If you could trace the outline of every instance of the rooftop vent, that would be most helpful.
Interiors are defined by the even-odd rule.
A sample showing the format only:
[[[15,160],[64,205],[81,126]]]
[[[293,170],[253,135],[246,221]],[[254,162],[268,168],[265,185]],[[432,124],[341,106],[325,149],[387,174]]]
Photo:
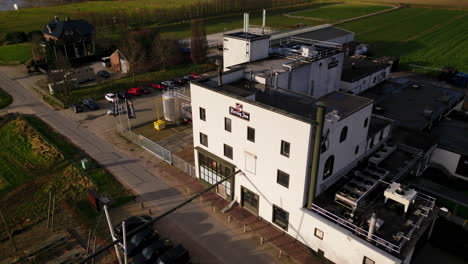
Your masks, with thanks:
[[[424,117],[428,118],[430,119],[433,115],[433,110],[426,108],[425,108],[423,112]]]
[[[419,90],[420,89],[420,85],[416,84],[413,84],[411,87],[414,89]]]

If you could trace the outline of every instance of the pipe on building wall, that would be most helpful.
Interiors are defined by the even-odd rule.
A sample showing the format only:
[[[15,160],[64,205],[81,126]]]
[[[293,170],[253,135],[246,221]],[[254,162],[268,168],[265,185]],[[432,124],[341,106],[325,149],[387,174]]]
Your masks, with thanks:
[[[316,120],[313,151],[312,155],[312,165],[310,174],[309,185],[308,199],[307,208],[311,208],[313,203],[316,191],[316,186],[318,174],[320,157],[320,147],[322,138],[324,123],[324,119],[326,107],[321,101],[316,103],[317,108],[316,113]]]
[[[375,212],[373,212],[370,219],[368,234],[367,239],[370,240],[371,240],[375,230],[376,223],[377,217]]]
[[[277,72],[275,72],[275,76],[274,89],[277,90],[278,86],[278,77],[279,73]]]

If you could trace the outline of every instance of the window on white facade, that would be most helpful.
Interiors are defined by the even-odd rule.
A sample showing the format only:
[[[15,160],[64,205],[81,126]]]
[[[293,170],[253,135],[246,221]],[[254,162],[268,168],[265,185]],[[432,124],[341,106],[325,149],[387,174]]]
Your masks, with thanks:
[[[348,127],[346,126],[344,127],[343,128],[340,135],[340,143],[346,140],[348,131]]]
[[[290,175],[280,170],[277,170],[277,183],[287,188],[289,187],[289,181]]]
[[[205,146],[208,147],[208,139],[207,135],[204,134],[200,132],[200,144]]]
[[[290,151],[290,143],[283,140],[281,142],[281,155],[288,157],[289,157]]]
[[[285,230],[289,229],[288,228],[289,213],[286,211],[275,205],[273,205],[273,222]]]
[[[256,172],[256,161],[257,157],[254,155],[247,152],[245,152],[245,170],[253,174],[257,173]]]
[[[225,118],[224,121],[224,127],[226,131],[231,132],[232,127],[230,126],[232,126],[231,121],[231,119],[227,118]]]
[[[364,122],[364,128],[366,128],[368,126],[369,118],[366,118]]]
[[[325,163],[324,168],[323,176],[323,180],[327,179],[329,177],[333,174],[334,160],[334,155],[330,155],[332,156],[329,156]]]
[[[204,108],[200,107],[199,110],[200,120],[206,121],[206,110]]]
[[[255,129],[250,127],[247,127],[247,139],[252,142],[255,142]]]
[[[233,157],[233,148],[231,146],[224,144],[224,156],[229,158],[232,159]]]
[[[375,264],[375,261],[365,256],[364,255],[363,264]]]
[[[314,235],[318,238],[322,240],[323,240],[324,233],[322,233],[324,232],[320,230],[316,228],[315,228]]]

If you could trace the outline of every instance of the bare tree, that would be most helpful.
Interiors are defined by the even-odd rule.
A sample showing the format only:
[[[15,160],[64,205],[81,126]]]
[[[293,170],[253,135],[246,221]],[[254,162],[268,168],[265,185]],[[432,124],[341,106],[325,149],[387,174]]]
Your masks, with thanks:
[[[159,39],[154,42],[153,55],[154,58],[157,58],[160,67],[164,72],[167,67],[178,64],[183,61],[183,57],[182,52],[176,40],[164,39]]]
[[[132,79],[135,83],[135,73],[137,73],[141,67],[140,68],[140,64],[145,60],[145,52],[142,46],[138,40],[138,34],[135,32],[130,32],[120,45],[119,49],[128,62],[130,68],[130,72],[132,75]]]
[[[195,19],[197,20],[192,20],[191,25],[191,30],[192,32],[190,49],[191,53],[191,57],[192,61],[196,64],[203,62],[206,58],[208,50],[208,46],[205,28],[204,25],[204,20],[200,19]]]

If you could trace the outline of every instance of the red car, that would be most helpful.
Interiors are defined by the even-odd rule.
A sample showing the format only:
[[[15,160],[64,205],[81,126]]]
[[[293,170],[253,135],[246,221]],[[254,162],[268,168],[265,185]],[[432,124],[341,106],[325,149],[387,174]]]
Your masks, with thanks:
[[[160,84],[152,84],[151,86],[156,89],[163,90],[164,89],[164,85]]]
[[[194,73],[191,74],[191,75],[194,80],[196,80],[200,78],[198,74]]]
[[[127,92],[132,95],[134,95],[138,96],[142,94],[143,94],[143,89],[139,88],[129,88]]]

